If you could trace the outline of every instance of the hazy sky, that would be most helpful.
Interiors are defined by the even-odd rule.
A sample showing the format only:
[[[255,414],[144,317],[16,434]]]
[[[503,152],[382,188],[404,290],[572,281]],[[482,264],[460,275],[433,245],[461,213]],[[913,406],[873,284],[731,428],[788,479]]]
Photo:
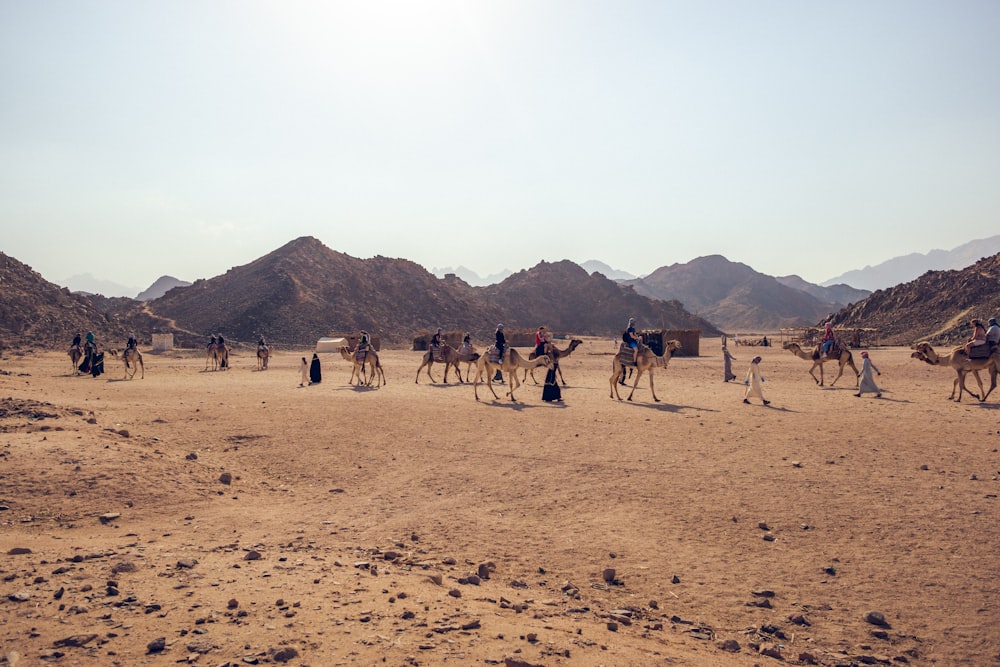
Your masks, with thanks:
[[[1000,231],[1000,1],[857,0],[840,2],[611,0],[437,1],[24,1],[0,0],[0,248],[55,282],[82,272],[143,289],[164,273],[188,280],[216,276],[307,234],[352,257],[405,257],[430,268],[464,265],[483,275],[561,259],[596,260],[636,274],[717,252],[772,276],[796,273],[813,283],[902,254],[953,247]]]

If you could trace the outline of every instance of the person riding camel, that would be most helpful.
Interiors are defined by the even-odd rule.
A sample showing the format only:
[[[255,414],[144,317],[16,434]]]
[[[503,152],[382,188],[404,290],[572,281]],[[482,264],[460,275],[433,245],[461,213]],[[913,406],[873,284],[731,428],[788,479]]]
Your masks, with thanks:
[[[127,341],[125,349],[127,350],[131,349],[135,349],[137,346],[137,341],[136,337],[134,333],[130,333]]]
[[[370,345],[370,338],[368,332],[364,330],[361,330],[359,336],[356,353],[362,359],[366,357],[368,349]]]
[[[431,358],[434,360],[440,360],[442,341],[442,328],[438,327],[436,331],[431,338],[429,346],[431,353]]]
[[[71,348],[75,347],[78,348],[81,346],[82,340],[82,336],[80,333],[76,333],[71,344]]]
[[[463,339],[462,345],[460,349],[460,353],[464,355],[470,355],[474,352],[474,348],[471,342],[471,332],[466,332]]]
[[[500,365],[502,365],[507,346],[505,337],[503,323],[497,325],[495,333],[495,346],[498,356]],[[502,372],[498,369],[495,374],[494,381],[503,382]]]
[[[835,336],[832,327],[831,321],[827,321],[825,325],[821,348],[821,356],[824,358],[828,358],[835,343]]]
[[[967,356],[972,356],[972,348],[982,346],[987,344],[987,337],[985,328],[983,326],[981,321],[977,319],[973,319],[970,323],[973,329],[973,333],[969,340],[966,343],[964,347]]]
[[[535,356],[539,357],[547,353],[547,349],[549,344],[548,337],[544,326],[540,326],[536,332],[535,337]]]
[[[628,326],[623,336],[623,341],[632,349],[633,357],[633,364],[637,364],[638,346],[641,339],[636,332],[634,318],[629,318]]]
[[[269,349],[265,339],[265,337],[261,336],[258,342],[258,350],[261,350],[266,352]]]

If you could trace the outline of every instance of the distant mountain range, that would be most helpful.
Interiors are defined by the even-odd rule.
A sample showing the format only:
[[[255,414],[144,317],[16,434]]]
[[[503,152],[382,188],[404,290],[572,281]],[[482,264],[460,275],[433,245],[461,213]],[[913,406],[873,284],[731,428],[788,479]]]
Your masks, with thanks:
[[[182,287],[191,286],[191,282],[180,280],[171,276],[162,276],[153,283],[149,288],[138,294],[135,300],[142,301],[149,301],[163,296],[171,289],[175,287]]]
[[[57,282],[61,285],[65,286],[73,292],[88,294],[98,294],[110,297],[131,297],[139,292],[139,288],[120,284],[113,281],[98,278],[89,273],[82,273]]]
[[[825,285],[844,283],[859,288],[873,291],[890,287],[911,281],[929,271],[955,270],[965,268],[980,259],[1000,253],[1000,234],[988,238],[971,241],[949,250],[932,250],[926,254],[914,253],[893,258],[874,266],[867,266],[862,269],[850,271],[821,283]]]
[[[471,286],[487,286],[499,283],[514,273],[506,269],[500,272],[481,277],[474,271],[463,266],[455,268],[448,267],[444,268],[434,268],[430,271],[438,277],[443,278],[450,274],[456,275]],[[618,281],[634,279],[636,276],[625,271],[615,269],[604,263],[597,260],[589,260],[579,265],[589,274],[597,271],[609,279]]]
[[[745,264],[732,262],[718,255],[697,258],[687,263],[661,267],[643,278],[627,281],[638,292],[657,299],[675,299],[684,304],[686,308],[711,321],[727,332],[766,331],[781,327],[810,325],[843,307],[848,302],[834,300],[848,296],[854,300],[863,298],[869,294],[846,286],[827,288],[809,284],[795,275],[779,279],[759,273]]]

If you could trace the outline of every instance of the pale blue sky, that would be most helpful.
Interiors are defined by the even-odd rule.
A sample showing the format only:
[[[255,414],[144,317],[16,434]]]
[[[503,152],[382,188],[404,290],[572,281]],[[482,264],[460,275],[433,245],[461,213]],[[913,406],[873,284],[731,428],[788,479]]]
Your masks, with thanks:
[[[83,272],[140,288],[166,273],[187,280],[218,275],[306,234],[354,257],[405,257],[430,268],[464,265],[482,274],[527,268],[542,260],[598,260],[635,274],[716,252],[772,275],[799,274],[813,283],[905,253],[950,248],[1000,231],[1000,1],[637,1],[535,0],[495,2],[107,1],[0,1],[0,248],[55,282]]]

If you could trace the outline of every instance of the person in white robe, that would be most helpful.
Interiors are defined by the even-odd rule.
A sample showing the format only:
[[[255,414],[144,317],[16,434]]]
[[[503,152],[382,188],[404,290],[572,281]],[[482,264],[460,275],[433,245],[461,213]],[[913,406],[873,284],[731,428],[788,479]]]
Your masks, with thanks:
[[[300,370],[301,374],[300,387],[305,386],[309,379],[309,364],[306,358],[302,356],[301,361]]]
[[[881,391],[874,381],[873,372],[880,376],[880,372],[870,359],[868,351],[863,351],[861,354],[863,361],[862,369],[858,376],[860,378],[859,389],[855,396],[860,398],[863,393],[875,393],[877,399],[882,396]]]
[[[732,371],[732,361],[737,359],[731,355],[724,341],[722,347],[722,353],[724,360],[724,382],[729,382],[738,378]]]
[[[751,361],[744,383],[747,387],[744,394],[743,403],[750,404],[749,397],[752,396],[760,398],[765,406],[771,402],[763,397],[762,384],[764,380],[759,368],[759,364],[762,359],[760,356],[755,356]]]

